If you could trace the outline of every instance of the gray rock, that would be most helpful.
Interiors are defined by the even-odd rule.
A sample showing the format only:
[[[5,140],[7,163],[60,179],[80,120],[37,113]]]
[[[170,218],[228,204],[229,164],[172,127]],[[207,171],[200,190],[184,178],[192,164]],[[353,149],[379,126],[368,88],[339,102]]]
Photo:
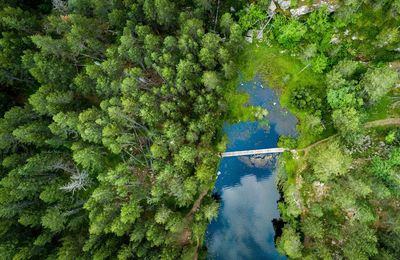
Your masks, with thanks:
[[[245,40],[250,43],[254,42],[253,41],[253,30],[249,30],[249,32],[248,30],[245,36]]]
[[[291,2],[290,0],[276,0],[282,10],[286,10],[286,9],[290,8]]]
[[[262,40],[263,38],[263,30],[249,30],[246,34],[245,39],[247,42],[252,43],[253,41],[254,36],[255,36],[257,40]]]
[[[341,40],[337,37],[333,37],[330,41],[330,43],[334,44],[338,44],[340,41]]]
[[[292,9],[290,11],[291,15],[294,17],[302,16],[320,8],[325,5],[326,6],[327,6],[329,12],[334,12],[337,8],[337,6],[335,5],[331,5],[324,1],[321,1],[321,2],[317,4],[313,4],[312,6],[305,5],[298,8]]]
[[[303,15],[304,15],[311,12],[312,11],[310,7],[305,5],[295,9],[291,9],[290,12],[293,17],[297,17]]]
[[[335,12],[337,8],[337,6],[335,5],[328,5],[328,8],[329,12]]]
[[[324,1],[319,2],[321,3],[315,4],[313,5],[313,9],[318,9],[322,7],[323,6],[327,6],[328,11],[330,12],[334,12],[337,8],[337,6],[336,5],[332,5]]]
[[[250,30],[246,33],[245,40],[246,41],[250,43],[254,42],[253,41],[253,30]]]

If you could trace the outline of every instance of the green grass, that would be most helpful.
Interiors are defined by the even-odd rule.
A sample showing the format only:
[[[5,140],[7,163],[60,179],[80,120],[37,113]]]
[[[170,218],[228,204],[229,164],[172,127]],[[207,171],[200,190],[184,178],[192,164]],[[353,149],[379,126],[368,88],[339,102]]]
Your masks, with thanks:
[[[239,59],[239,70],[246,81],[253,79],[255,75],[260,75],[263,81],[280,94],[281,105],[288,108],[299,120],[299,124],[298,129],[300,133],[300,137],[298,143],[300,148],[304,147],[324,137],[316,137],[310,133],[305,132],[303,124],[307,115],[305,111],[300,111],[290,105],[290,100],[291,92],[298,87],[305,86],[315,86],[318,88],[323,88],[323,76],[315,73],[311,69],[307,68],[303,70],[304,66],[298,59],[280,51],[277,47],[269,47],[264,43],[254,44],[247,45]],[[239,77],[229,82],[229,90],[227,96],[230,111],[236,116],[246,116],[247,111],[244,112],[236,111],[242,109],[240,105],[245,103],[244,97],[236,97],[235,89],[239,81]],[[237,107],[230,107],[233,105]]]
[[[295,184],[295,180],[297,171],[299,166],[299,162],[294,159],[293,158],[290,152],[285,152],[283,155],[284,165],[284,169],[286,173],[288,178],[287,180],[289,184]]]
[[[229,88],[225,95],[226,100],[228,105],[228,116],[227,121],[231,122],[232,123],[242,121],[250,121],[254,120],[253,110],[251,106],[245,106],[249,99],[249,95],[248,94],[243,92],[239,92],[234,88]],[[237,84],[234,86],[237,86],[238,82]]]
[[[388,95],[384,96],[381,100],[371,107],[367,109],[367,116],[366,121],[371,121],[389,118],[399,117],[400,115],[400,94],[398,89],[393,89]]]
[[[367,110],[367,121],[372,121],[387,118],[390,110],[391,105],[391,101],[389,97],[387,96],[384,97],[384,98],[375,105],[371,107],[371,108]]]

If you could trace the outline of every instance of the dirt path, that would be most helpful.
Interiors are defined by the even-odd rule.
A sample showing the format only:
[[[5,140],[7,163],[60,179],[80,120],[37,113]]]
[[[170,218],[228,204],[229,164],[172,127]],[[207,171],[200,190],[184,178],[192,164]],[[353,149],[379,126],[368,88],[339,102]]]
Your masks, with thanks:
[[[297,149],[297,151],[304,151],[304,156],[306,156],[310,150],[316,146],[329,140],[334,138],[334,137],[338,136],[338,134],[334,134],[334,135],[328,137],[312,144],[306,147],[301,149]]]
[[[386,119],[379,120],[368,122],[365,125],[366,128],[369,128],[381,126],[398,125],[400,126],[400,118],[388,118]]]
[[[191,209],[187,214],[184,219],[184,227],[180,235],[179,242],[180,246],[184,246],[190,243],[190,241],[192,233],[189,227],[193,220],[193,217],[195,213],[199,208],[203,199],[208,193],[207,189],[201,193],[194,203]],[[195,255],[197,255],[197,251],[199,246],[199,243],[198,243]]]
[[[199,196],[193,205],[191,210],[190,211],[186,216],[186,220],[187,219],[191,220],[194,214],[198,209],[199,208],[204,197],[207,195],[208,191],[207,189],[207,191],[203,191]]]
[[[381,126],[385,126],[396,125],[400,126],[400,118],[386,118],[388,119],[384,119],[367,122],[364,126],[366,128],[371,128]],[[304,148],[296,150],[299,151],[304,151],[305,153],[306,156],[310,150],[316,146],[329,140],[334,138],[335,137],[339,135],[337,134],[335,134],[310,145]]]

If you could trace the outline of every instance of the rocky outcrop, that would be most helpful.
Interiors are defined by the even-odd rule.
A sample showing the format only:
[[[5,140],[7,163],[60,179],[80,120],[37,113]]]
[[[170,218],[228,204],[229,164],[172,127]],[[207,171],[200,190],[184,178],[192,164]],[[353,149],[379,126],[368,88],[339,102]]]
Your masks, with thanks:
[[[294,9],[292,9],[290,10],[291,16],[296,17],[307,14],[308,13],[312,11],[312,9],[308,6],[301,6],[301,7]]]
[[[329,12],[333,12],[336,10],[337,6],[332,4],[328,1],[319,1],[319,3],[310,5],[304,5],[297,8],[290,8],[291,4],[289,3],[292,1],[280,0],[272,0],[268,10],[268,15],[272,16],[276,13],[277,5],[283,10],[288,10],[288,8],[291,15],[291,16],[296,17],[304,15],[309,13],[320,8],[320,7],[324,5],[328,8]]]
[[[245,39],[247,42],[252,43],[254,39],[254,37],[258,40],[262,40],[263,36],[263,30],[249,30],[246,34]]]
[[[290,8],[291,2],[290,0],[276,0],[277,4],[279,5],[282,10],[286,10]]]
[[[278,9],[283,10],[287,13],[287,9],[292,17],[298,17],[309,13],[320,8],[325,4],[330,12],[334,12],[337,7],[329,2],[325,1],[321,1],[317,4],[309,5],[304,5],[297,8],[290,8],[291,4],[291,0],[271,0],[270,4],[268,8],[268,13],[269,19],[260,30],[250,30],[246,33],[245,40],[250,43],[252,43],[256,39],[260,41],[263,39],[263,33],[266,26],[271,21],[273,17],[276,13]],[[335,38],[330,43],[338,43],[339,39]]]

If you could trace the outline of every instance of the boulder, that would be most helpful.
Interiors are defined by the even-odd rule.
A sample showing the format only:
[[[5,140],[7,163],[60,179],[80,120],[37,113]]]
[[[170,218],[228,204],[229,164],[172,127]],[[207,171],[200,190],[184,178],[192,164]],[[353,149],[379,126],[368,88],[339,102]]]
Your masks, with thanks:
[[[249,30],[249,32],[248,30],[245,36],[245,40],[250,43],[254,42],[253,41],[253,30]]]
[[[253,38],[248,36],[245,36],[245,41],[250,42],[248,43],[252,43],[253,42]]]
[[[325,1],[321,1],[320,3],[316,4],[313,5],[314,9],[318,9],[323,6],[326,5],[329,12],[334,12],[337,8],[337,6],[335,5],[329,4],[329,3]]]
[[[290,8],[291,2],[290,0],[276,0],[276,1],[282,10],[286,10]]]
[[[312,11],[310,7],[305,5],[295,9],[291,9],[290,12],[293,17],[297,17],[303,15],[304,15],[311,12]]]
[[[333,37],[330,41],[330,43],[334,44],[338,44],[340,41],[341,40],[337,37]]]
[[[291,16],[296,17],[304,15],[309,13],[315,10],[317,10],[323,6],[327,6],[327,8],[329,12],[334,12],[337,8],[337,6],[336,5],[332,5],[330,4],[325,1],[321,1],[320,3],[311,5],[312,6],[306,5],[304,5],[298,8],[296,8],[290,9]]]
[[[337,7],[336,5],[328,5],[328,8],[329,12],[333,12],[336,11]]]
[[[252,43],[253,41],[254,36],[255,36],[257,40],[262,40],[263,38],[263,30],[249,30],[246,34],[245,39],[247,42]]]

